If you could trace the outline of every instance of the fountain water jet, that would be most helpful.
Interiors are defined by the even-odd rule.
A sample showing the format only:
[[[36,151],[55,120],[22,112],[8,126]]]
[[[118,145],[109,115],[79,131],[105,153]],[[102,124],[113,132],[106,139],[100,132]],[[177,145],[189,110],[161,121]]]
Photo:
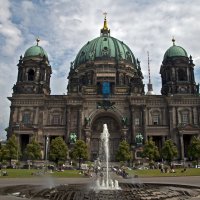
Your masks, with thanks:
[[[108,131],[107,124],[103,124],[103,132],[101,134],[101,138],[100,155],[100,159],[104,166],[101,166],[106,168],[106,173],[104,173],[104,174],[101,181],[98,179],[97,178],[96,185],[95,189],[100,190],[113,190],[117,189],[119,190],[120,188],[117,180],[114,180],[110,179],[109,174],[109,137],[110,135]],[[98,165],[100,163],[99,159],[98,161]]]

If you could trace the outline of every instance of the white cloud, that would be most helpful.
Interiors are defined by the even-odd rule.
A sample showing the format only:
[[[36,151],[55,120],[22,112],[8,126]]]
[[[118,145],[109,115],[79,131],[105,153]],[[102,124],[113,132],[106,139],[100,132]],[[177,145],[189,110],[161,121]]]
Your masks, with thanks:
[[[99,36],[103,23],[103,12],[108,11],[108,25],[111,30],[111,36],[124,41],[132,50],[136,58],[140,59],[143,73],[145,78],[144,82],[147,83],[147,51],[150,51],[152,81],[155,92],[159,95],[161,86],[161,81],[159,72],[164,53],[172,44],[171,40],[173,35],[176,40],[176,44],[181,46],[187,50],[188,54],[193,56],[195,65],[196,82],[200,82],[200,72],[199,68],[200,64],[199,56],[200,26],[197,25],[200,18],[199,8],[200,4],[199,0],[192,2],[184,0],[170,0],[162,1],[154,0],[150,1],[144,0],[123,1],[119,0],[114,1],[108,0],[103,0],[100,2],[97,0],[73,0],[64,0],[60,1],[48,0],[29,1],[25,0],[20,1],[16,0],[0,0],[1,5],[0,10],[0,68],[4,73],[0,75],[0,87],[5,89],[1,95],[0,109],[5,113],[0,119],[0,125],[1,131],[7,126],[9,118],[9,103],[6,97],[11,95],[11,89],[17,78],[17,64],[19,56],[24,53],[26,49],[35,44],[35,37],[39,36],[41,40],[40,45],[44,47],[49,56],[50,63],[53,69],[51,81],[52,94],[61,94],[66,93],[67,81],[67,77],[71,61],[73,61],[80,48],[89,40]]]

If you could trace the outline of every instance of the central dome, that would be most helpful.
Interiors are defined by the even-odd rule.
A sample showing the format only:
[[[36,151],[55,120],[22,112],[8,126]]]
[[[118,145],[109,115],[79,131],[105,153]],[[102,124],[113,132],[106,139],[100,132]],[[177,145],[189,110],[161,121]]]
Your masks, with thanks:
[[[123,61],[127,62],[131,64],[136,65],[136,61],[134,55],[128,46],[124,43],[115,38],[110,36],[110,31],[107,26],[107,22],[105,17],[104,23],[104,27],[101,30],[101,36],[87,42],[81,49],[77,55],[75,60],[74,63],[74,67],[78,67],[79,65],[84,64],[89,61],[106,60],[112,60],[116,62]]]
[[[76,67],[87,62],[88,61],[101,60],[112,59],[116,61],[117,62],[122,60],[126,60],[127,62],[135,64],[135,58],[132,52],[128,46],[121,41],[115,38],[108,35],[103,35],[101,36],[96,38],[88,42],[82,47],[77,56],[75,60],[74,65]]]

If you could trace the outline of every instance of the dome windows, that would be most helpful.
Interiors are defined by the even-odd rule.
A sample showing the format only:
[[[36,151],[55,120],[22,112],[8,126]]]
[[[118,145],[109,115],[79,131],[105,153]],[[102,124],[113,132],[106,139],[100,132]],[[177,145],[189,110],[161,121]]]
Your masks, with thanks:
[[[181,81],[187,81],[187,73],[185,69],[179,69],[178,72],[178,80]]]
[[[28,72],[28,81],[34,81],[35,73],[33,69],[29,69]]]

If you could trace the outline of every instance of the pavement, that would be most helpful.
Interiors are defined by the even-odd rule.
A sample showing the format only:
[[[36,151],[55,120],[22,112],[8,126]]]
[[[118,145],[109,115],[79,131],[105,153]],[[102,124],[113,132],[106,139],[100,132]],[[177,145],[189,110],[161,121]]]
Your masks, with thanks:
[[[0,187],[15,185],[42,185],[46,187],[54,186],[62,184],[84,184],[90,183],[95,180],[95,175],[92,176],[94,177],[86,178],[61,178],[43,177],[23,178],[1,178],[0,181]],[[122,177],[118,176],[114,176],[113,179],[123,183],[151,183],[170,184],[185,185],[189,185],[193,186],[200,187],[200,176],[195,176],[175,177],[158,177],[138,178],[133,178],[123,179]]]

